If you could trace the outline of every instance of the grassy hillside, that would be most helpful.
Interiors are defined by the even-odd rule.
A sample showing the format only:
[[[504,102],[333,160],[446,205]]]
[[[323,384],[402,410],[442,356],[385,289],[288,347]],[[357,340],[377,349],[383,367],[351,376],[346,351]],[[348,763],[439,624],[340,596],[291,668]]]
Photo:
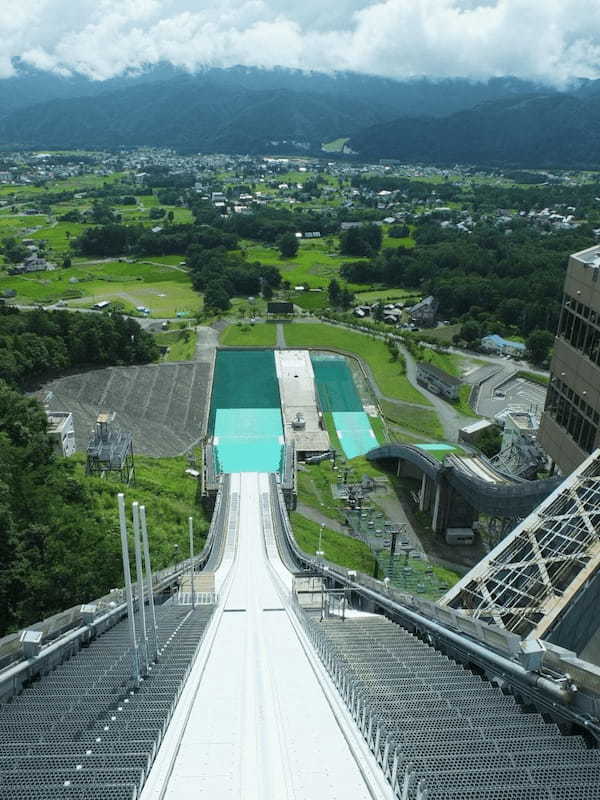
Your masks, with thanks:
[[[334,347],[354,353],[363,359],[370,368],[381,392],[385,395],[395,399],[426,405],[430,404],[420,392],[412,386],[405,375],[403,363],[399,360],[393,361],[389,351],[384,342],[366,335],[330,325],[318,323],[285,324],[285,338],[287,346],[302,347]]]

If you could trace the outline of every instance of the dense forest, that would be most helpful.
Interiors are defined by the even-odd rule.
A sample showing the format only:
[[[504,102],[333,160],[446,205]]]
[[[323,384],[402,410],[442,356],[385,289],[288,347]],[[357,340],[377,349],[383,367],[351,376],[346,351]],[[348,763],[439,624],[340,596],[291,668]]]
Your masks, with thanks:
[[[445,230],[425,219],[417,227],[415,248],[386,248],[374,259],[349,262],[342,267],[342,276],[350,281],[359,283],[380,282],[387,286],[413,287],[435,295],[440,303],[440,314],[452,319],[473,317],[486,322],[488,327],[513,326],[524,335],[540,328],[555,331],[558,320],[565,270],[569,254],[590,245],[590,233],[584,230],[563,232],[543,237],[524,226],[509,237],[496,228],[477,228],[471,236],[454,230]]]
[[[597,168],[600,161],[600,136],[598,132],[600,117],[600,102],[597,94],[579,98],[575,94],[545,93],[497,99],[441,118],[429,117],[412,118],[401,116],[394,121],[377,123],[352,136],[349,145],[364,158],[395,158],[405,163],[416,162],[451,165],[459,163],[522,165],[528,167]]]
[[[140,328],[136,321],[116,314],[88,314],[63,311],[42,311],[20,312],[17,308],[0,305],[0,378],[12,385],[22,386],[50,375],[74,368],[103,366],[119,364],[146,363],[158,358],[158,351],[154,338]]]

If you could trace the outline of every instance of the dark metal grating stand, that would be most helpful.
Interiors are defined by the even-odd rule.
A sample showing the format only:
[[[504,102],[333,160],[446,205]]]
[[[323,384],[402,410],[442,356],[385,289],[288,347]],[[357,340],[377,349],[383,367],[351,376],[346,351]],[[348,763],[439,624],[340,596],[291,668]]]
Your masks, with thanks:
[[[375,616],[351,619],[320,619],[297,609],[303,624],[398,797],[409,800],[552,800],[600,800],[600,752],[588,748],[580,736],[563,736],[556,725],[546,723],[538,713],[524,713],[514,698],[464,668],[387,619]]]
[[[28,687],[11,701],[0,706],[0,800],[132,800],[138,796],[171,717],[213,610],[213,606],[201,606],[192,611],[189,607],[163,606],[156,610],[161,657],[138,687],[132,684],[127,620],[122,621],[66,662]]]

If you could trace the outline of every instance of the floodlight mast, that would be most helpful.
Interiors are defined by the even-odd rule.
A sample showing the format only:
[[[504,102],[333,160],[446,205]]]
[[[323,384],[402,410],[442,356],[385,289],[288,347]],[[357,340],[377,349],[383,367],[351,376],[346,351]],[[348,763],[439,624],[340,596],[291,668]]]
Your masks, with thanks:
[[[123,565],[125,588],[125,592],[128,614],[128,622],[132,660],[132,678],[137,685],[141,681],[139,657],[135,626],[134,612],[130,570],[126,520],[125,511],[125,501],[123,492],[117,495],[118,505]]]
[[[139,504],[135,500],[132,505],[133,517],[133,530],[134,534],[137,586],[139,609],[142,631],[142,653],[144,665],[143,664],[144,673],[148,672],[150,665],[149,648],[148,643],[146,623],[145,604],[144,577],[142,564],[141,541],[141,537],[139,513]]]
[[[193,533],[193,519],[191,516],[188,518],[189,528],[189,536],[190,558],[190,567],[191,589],[191,599],[192,609],[196,608],[195,607],[194,574],[194,556]]]
[[[146,520],[146,514],[145,505],[140,505],[140,518],[146,576],[149,608],[151,616],[154,656],[154,660],[157,661],[159,656],[158,639],[156,618],[154,601],[152,572],[147,529]]]

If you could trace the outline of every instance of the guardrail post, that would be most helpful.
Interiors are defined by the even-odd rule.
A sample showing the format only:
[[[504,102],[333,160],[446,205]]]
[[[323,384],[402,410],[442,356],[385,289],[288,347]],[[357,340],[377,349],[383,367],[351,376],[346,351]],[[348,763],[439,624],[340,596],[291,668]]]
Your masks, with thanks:
[[[135,626],[129,557],[125,511],[125,501],[123,493],[118,493],[118,504],[123,566],[125,586],[125,591],[128,613],[128,625],[129,629],[132,658],[132,678],[138,685],[141,679],[138,649]]]

